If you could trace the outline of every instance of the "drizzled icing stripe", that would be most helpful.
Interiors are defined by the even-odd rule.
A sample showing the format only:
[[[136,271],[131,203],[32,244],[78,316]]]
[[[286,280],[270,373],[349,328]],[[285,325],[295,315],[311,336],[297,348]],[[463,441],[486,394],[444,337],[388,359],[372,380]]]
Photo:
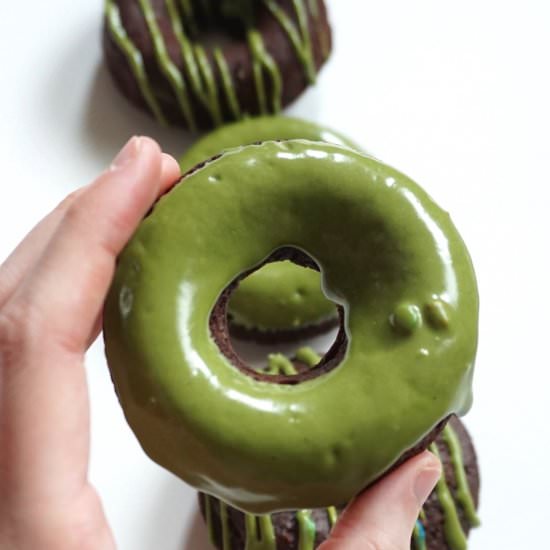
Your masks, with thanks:
[[[225,93],[228,105],[232,114],[233,118],[238,119],[242,118],[241,110],[239,104],[234,83],[226,60],[220,47],[216,47],[214,50],[214,58],[216,62],[221,76],[221,80]]]
[[[167,10],[173,31],[179,43],[182,56],[184,62],[183,65],[186,76],[189,80],[192,91],[208,112],[215,126],[222,123],[221,105],[218,96],[218,92],[212,69],[203,47],[198,45],[194,48],[192,43],[187,36],[184,29],[176,6],[173,0],[165,0]]]
[[[209,541],[214,545],[215,544],[214,533],[213,521],[212,516],[212,498],[208,495],[205,494],[204,497],[205,515],[207,527]]]
[[[444,473],[440,478],[436,486],[436,493],[441,507],[444,513],[444,531],[447,542],[451,550],[467,550],[467,541],[466,536],[460,522],[456,506],[451,492],[449,488]],[[432,443],[429,450],[440,459],[440,454],[436,443]]]
[[[302,64],[306,75],[310,84],[314,83],[316,79],[316,70],[314,61],[306,8],[302,0],[293,0],[294,9],[298,20],[299,30],[292,19],[286,13],[274,0],[264,0],[264,3],[276,19],[287,34],[294,48],[298,58]]]
[[[298,524],[299,534],[298,550],[314,550],[314,547],[316,535],[316,526],[309,510],[301,510],[296,513],[296,519]]]
[[[296,375],[297,371],[292,362],[284,355],[280,353],[274,354],[268,354],[268,368],[266,372],[268,374],[278,374],[282,373],[288,376]]]
[[[473,526],[480,526],[480,521],[477,514],[471,491],[469,487],[464,464],[461,445],[457,435],[448,423],[443,432],[443,439],[449,451],[454,470],[457,487],[456,496],[469,522]]]
[[[167,124],[166,120],[151,88],[145,69],[143,58],[140,52],[128,36],[122,24],[120,14],[120,10],[113,0],[106,0],[105,7],[106,20],[110,34],[120,49],[126,57],[131,70],[143,97],[152,113],[159,122],[163,124]]]
[[[230,535],[228,516],[227,505],[224,501],[219,501],[220,511],[220,519],[222,530],[222,550],[231,550]]]
[[[413,541],[415,550],[427,550],[426,543],[426,535],[424,527],[422,523],[418,520],[415,525],[413,533]]]
[[[170,58],[163,36],[158,25],[157,18],[150,0],[138,0],[147,24],[148,29],[152,40],[156,59],[160,69],[170,84],[176,97],[178,104],[187,124],[191,130],[196,130],[196,125],[191,106],[190,100],[185,81],[180,71]]]
[[[334,527],[338,519],[338,513],[337,509],[333,506],[327,508],[327,514],[329,521],[331,529],[332,528]]]
[[[266,85],[264,78],[264,71],[269,76],[271,83],[271,105],[270,107],[273,112],[278,112],[281,110],[282,86],[282,77],[278,66],[271,55],[266,50],[262,35],[256,29],[249,29],[247,35],[252,57],[253,72],[260,111],[263,115],[268,113]]]
[[[274,529],[271,516],[267,515],[263,516],[256,516],[249,514],[245,514],[246,540],[245,550],[276,550],[276,541]]]

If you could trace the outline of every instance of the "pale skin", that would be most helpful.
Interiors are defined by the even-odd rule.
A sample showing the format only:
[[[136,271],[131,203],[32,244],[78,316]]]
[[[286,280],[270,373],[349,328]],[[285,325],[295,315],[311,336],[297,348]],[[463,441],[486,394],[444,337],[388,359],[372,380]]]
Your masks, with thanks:
[[[114,550],[116,544],[98,494],[88,480],[90,435],[88,394],[84,367],[85,352],[100,332],[102,307],[115,267],[115,259],[151,206],[180,176],[178,164],[150,138],[131,138],[106,171],[93,182],[70,195],[32,230],[0,267],[0,549],[8,550]],[[411,460],[359,496],[347,508],[322,550],[409,550],[412,529],[421,507],[440,475],[440,463],[430,453],[424,452]]]

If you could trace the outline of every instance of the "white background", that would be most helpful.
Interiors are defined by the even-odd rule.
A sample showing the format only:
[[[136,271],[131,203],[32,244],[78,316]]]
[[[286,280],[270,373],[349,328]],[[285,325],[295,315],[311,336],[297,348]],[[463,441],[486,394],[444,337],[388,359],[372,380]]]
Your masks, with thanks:
[[[481,517],[484,525],[470,537],[473,550],[533,548],[548,548],[550,419],[550,300],[549,296],[550,178],[550,2],[546,0],[415,0],[331,0],[330,4],[335,33],[336,49],[316,88],[307,93],[289,112],[331,125],[420,182],[452,215],[470,248],[478,274],[482,306],[474,408],[466,419],[477,444],[483,476]],[[67,193],[94,178],[131,134],[153,134],[170,153],[181,154],[189,140],[179,130],[165,130],[129,107],[113,88],[101,60],[100,39],[101,0],[36,0],[10,3],[0,19],[0,259],[6,255],[30,227]],[[194,492],[146,459],[124,421],[115,398],[103,358],[101,341],[92,348],[87,364],[92,402],[93,439],[91,477],[102,495],[121,550],[206,550],[202,524],[196,520]]]

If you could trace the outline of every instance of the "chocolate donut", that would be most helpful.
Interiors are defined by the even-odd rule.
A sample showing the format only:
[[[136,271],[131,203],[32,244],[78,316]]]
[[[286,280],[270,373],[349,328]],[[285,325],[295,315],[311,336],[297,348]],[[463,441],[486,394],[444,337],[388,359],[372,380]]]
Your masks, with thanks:
[[[278,112],[301,94],[307,86],[314,83],[318,71],[329,56],[331,49],[331,35],[324,0],[202,0],[105,0],[105,18],[103,42],[107,65],[119,89],[133,104],[155,116],[160,122],[182,126],[192,130],[208,128],[245,117]]]
[[[478,506],[480,481],[475,449],[467,430],[457,417],[452,417],[442,433],[430,449],[439,453],[443,466],[442,476],[437,486],[426,501],[411,538],[411,550],[465,550],[470,529],[479,525],[476,510]],[[208,535],[214,546],[221,550],[242,550],[255,548],[254,543],[261,538],[263,550],[314,550],[328,538],[342,507],[332,507],[309,510],[279,512],[263,517],[246,514],[229,506],[215,498],[201,493],[199,497],[200,510],[207,524]]]

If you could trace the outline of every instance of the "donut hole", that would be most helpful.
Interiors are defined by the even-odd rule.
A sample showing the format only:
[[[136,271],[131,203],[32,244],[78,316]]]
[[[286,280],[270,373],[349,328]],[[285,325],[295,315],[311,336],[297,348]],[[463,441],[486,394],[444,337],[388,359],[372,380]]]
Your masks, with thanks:
[[[344,357],[347,346],[347,339],[344,327],[342,308],[322,294],[319,268],[313,259],[302,251],[288,247],[275,252],[260,265],[236,278],[221,294],[211,314],[210,323],[211,334],[223,355],[237,368],[255,379],[282,384],[296,384],[324,374],[335,368]],[[300,286],[299,281],[294,289],[286,285],[277,285],[277,279],[258,305],[254,300],[248,306],[253,309],[256,305],[277,315],[277,308],[289,309],[296,314],[313,291],[312,280],[317,280],[316,299],[316,308],[326,312],[325,316],[310,324],[297,317],[291,328],[279,330],[267,330],[254,327],[243,327],[236,322],[236,308],[232,306],[233,300],[239,299],[238,287],[250,283],[254,286],[254,278],[262,277],[262,284],[269,283],[271,275],[266,277],[263,271],[272,268],[275,262],[293,262],[292,270],[304,270],[303,276],[307,276],[308,285]],[[313,269],[315,278],[310,277]]]
[[[206,48],[219,46],[223,48],[230,44],[243,41],[246,36],[246,20],[254,20],[259,3],[247,0],[228,0],[224,2],[208,6],[203,2],[194,2],[192,16],[186,15],[181,7],[181,19],[185,31],[195,43],[199,43]]]

